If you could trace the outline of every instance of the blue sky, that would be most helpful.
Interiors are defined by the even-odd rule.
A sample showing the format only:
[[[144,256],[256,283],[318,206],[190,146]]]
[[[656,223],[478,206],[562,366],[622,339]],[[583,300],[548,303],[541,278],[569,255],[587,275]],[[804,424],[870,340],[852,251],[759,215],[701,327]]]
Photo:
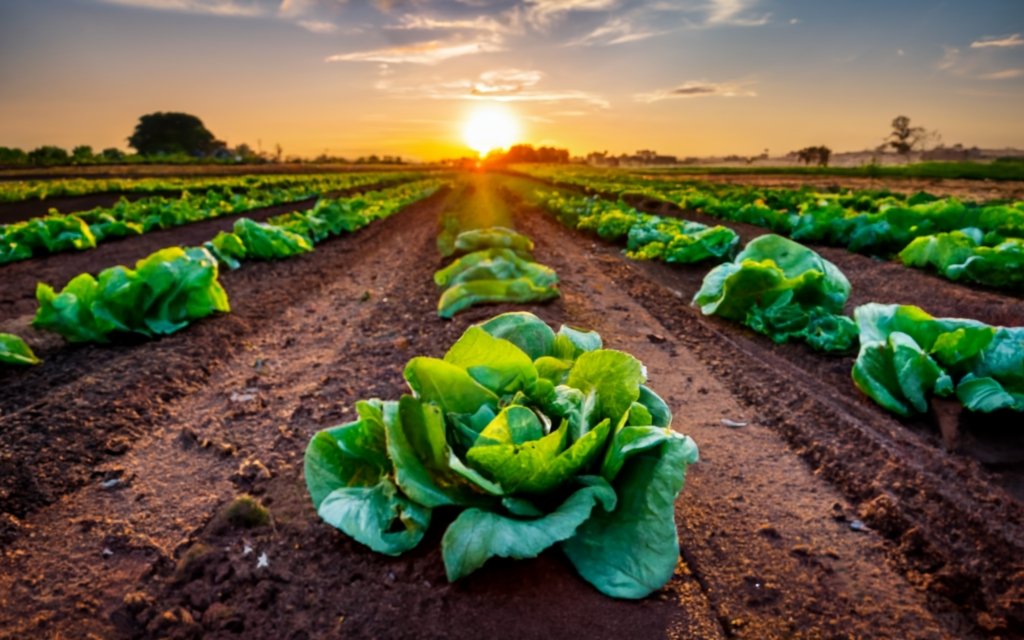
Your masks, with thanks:
[[[287,155],[389,153],[428,158],[464,152],[458,129],[475,106],[499,101],[518,116],[525,141],[570,147],[576,154],[597,149],[618,152],[649,148],[680,155],[783,152],[811,144],[825,144],[842,151],[877,145],[896,114],[941,133],[945,142],[991,147],[1024,146],[1024,1],[988,0],[965,2],[810,0],[442,0],[4,0],[0,12],[0,145],[30,147],[40,144],[122,146],[140,114],[162,109],[198,114],[220,139],[270,147],[279,142]]]

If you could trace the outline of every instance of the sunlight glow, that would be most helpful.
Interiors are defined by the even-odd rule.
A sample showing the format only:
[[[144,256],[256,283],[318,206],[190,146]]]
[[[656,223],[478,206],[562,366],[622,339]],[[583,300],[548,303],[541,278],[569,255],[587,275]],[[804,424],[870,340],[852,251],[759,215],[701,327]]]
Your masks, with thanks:
[[[505,149],[517,141],[519,130],[518,124],[513,113],[507,109],[494,105],[477,108],[470,116],[463,129],[463,137],[466,144],[483,156],[496,149]]]

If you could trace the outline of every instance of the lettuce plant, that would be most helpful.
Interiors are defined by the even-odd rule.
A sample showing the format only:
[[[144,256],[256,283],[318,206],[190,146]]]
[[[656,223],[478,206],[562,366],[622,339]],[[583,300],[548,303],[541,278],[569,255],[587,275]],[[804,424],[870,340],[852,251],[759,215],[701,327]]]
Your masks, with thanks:
[[[136,333],[150,337],[174,333],[193,321],[218,311],[226,312],[230,309],[226,293],[218,280],[218,263],[206,249],[171,247],[157,252],[137,262],[134,269],[118,266],[103,270],[97,278],[87,273],[74,277],[59,294],[49,285],[40,282],[37,288],[38,309],[32,325],[59,333],[71,342],[108,342],[112,333]]]
[[[987,237],[979,228],[966,228],[947,233],[918,237],[899,253],[900,260],[906,265],[921,268],[930,267],[953,281],[966,280],[994,287],[1017,288],[1024,287],[1024,238],[1005,238],[992,234]]]
[[[411,391],[396,401],[367,400],[356,404],[357,420],[318,432],[305,453],[305,480],[315,508],[324,521],[377,552],[396,556],[420,544],[436,509],[455,516],[442,537],[442,554],[448,580],[455,581],[483,566],[492,557],[529,558],[558,545],[582,577],[606,594],[618,598],[642,598],[670,580],[679,556],[673,508],[688,466],[698,460],[695,442],[671,429],[672,415],[663,400],[646,385],[646,371],[639,360],[623,352],[604,348],[599,334],[563,326],[557,333],[535,315],[521,312],[503,314],[469,328],[442,358],[415,357],[403,372]]]
[[[557,285],[558,277],[553,269],[532,261],[533,242],[527,237],[505,227],[488,227],[465,231],[457,235],[451,243],[451,253],[467,253],[434,274],[435,284],[445,289],[438,303],[438,315],[443,318],[450,318],[473,305],[489,303],[517,303],[540,302],[556,298],[560,295]],[[439,241],[439,247],[450,243]]]
[[[860,351],[851,374],[858,388],[886,409],[902,416],[927,412],[929,395],[949,396],[954,393],[968,410],[986,412],[1005,409],[1024,411],[1024,327],[993,327],[974,320],[955,318],[935,318],[916,306],[869,303],[858,307],[854,313],[860,336]]]
[[[850,284],[839,269],[810,249],[783,237],[769,234],[754,238],[732,262],[717,266],[706,275],[694,301],[705,315],[717,315],[740,322],[778,342],[796,339],[805,341],[816,349],[827,351],[843,351],[851,348],[856,338],[856,327],[851,319],[840,314],[850,292]]]
[[[8,333],[0,333],[0,364],[25,365],[32,365],[39,364],[41,361],[34,353],[30,347],[18,336]]]

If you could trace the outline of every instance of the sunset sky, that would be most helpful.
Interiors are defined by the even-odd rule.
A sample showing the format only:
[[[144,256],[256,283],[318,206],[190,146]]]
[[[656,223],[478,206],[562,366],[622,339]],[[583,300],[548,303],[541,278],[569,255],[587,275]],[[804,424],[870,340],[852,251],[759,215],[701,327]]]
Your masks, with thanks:
[[[629,153],[643,147],[678,155],[782,153],[811,144],[826,144],[839,151],[877,146],[894,116],[905,113],[916,123],[940,131],[944,142],[991,147],[1024,146],[1024,0],[664,0],[656,3],[621,0],[57,0],[0,0],[0,145],[30,148],[44,144],[123,147],[139,116],[152,111],[184,111],[199,116],[220,140],[271,149],[278,142],[286,155],[393,153],[427,160],[469,153],[460,133],[474,107],[499,100],[517,116],[522,142],[568,147],[578,155],[595,149]]]

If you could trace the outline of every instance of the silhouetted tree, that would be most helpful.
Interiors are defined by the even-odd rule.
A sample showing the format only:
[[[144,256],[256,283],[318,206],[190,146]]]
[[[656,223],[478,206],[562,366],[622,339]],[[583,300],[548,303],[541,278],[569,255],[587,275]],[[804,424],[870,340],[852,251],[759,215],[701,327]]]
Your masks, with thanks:
[[[69,162],[70,157],[66,150],[56,146],[46,145],[37,148],[28,153],[28,159],[31,164],[38,166],[51,166],[65,164]]]
[[[111,147],[103,150],[100,155],[103,160],[109,162],[119,162],[124,160],[126,154],[122,150]]]
[[[23,165],[28,163],[28,155],[22,150],[17,148],[0,147],[0,165]]]
[[[909,117],[900,115],[893,119],[891,125],[893,130],[886,139],[886,146],[890,147],[901,155],[908,156],[912,150],[926,140],[928,133],[924,127],[913,127],[910,125],[911,121]]]
[[[133,134],[128,139],[128,144],[140,154],[145,155],[172,154],[186,154],[199,157],[210,155],[214,152],[225,147],[224,143],[215,139],[214,135],[205,127],[200,119],[190,114],[170,112],[158,112],[141,116]]]
[[[92,162],[94,159],[94,155],[92,147],[88,145],[78,145],[72,149],[71,156],[71,160],[76,164],[82,164]]]
[[[795,156],[807,166],[813,161],[819,166],[828,166],[831,154],[831,149],[824,145],[814,146],[806,147],[790,154]]]

